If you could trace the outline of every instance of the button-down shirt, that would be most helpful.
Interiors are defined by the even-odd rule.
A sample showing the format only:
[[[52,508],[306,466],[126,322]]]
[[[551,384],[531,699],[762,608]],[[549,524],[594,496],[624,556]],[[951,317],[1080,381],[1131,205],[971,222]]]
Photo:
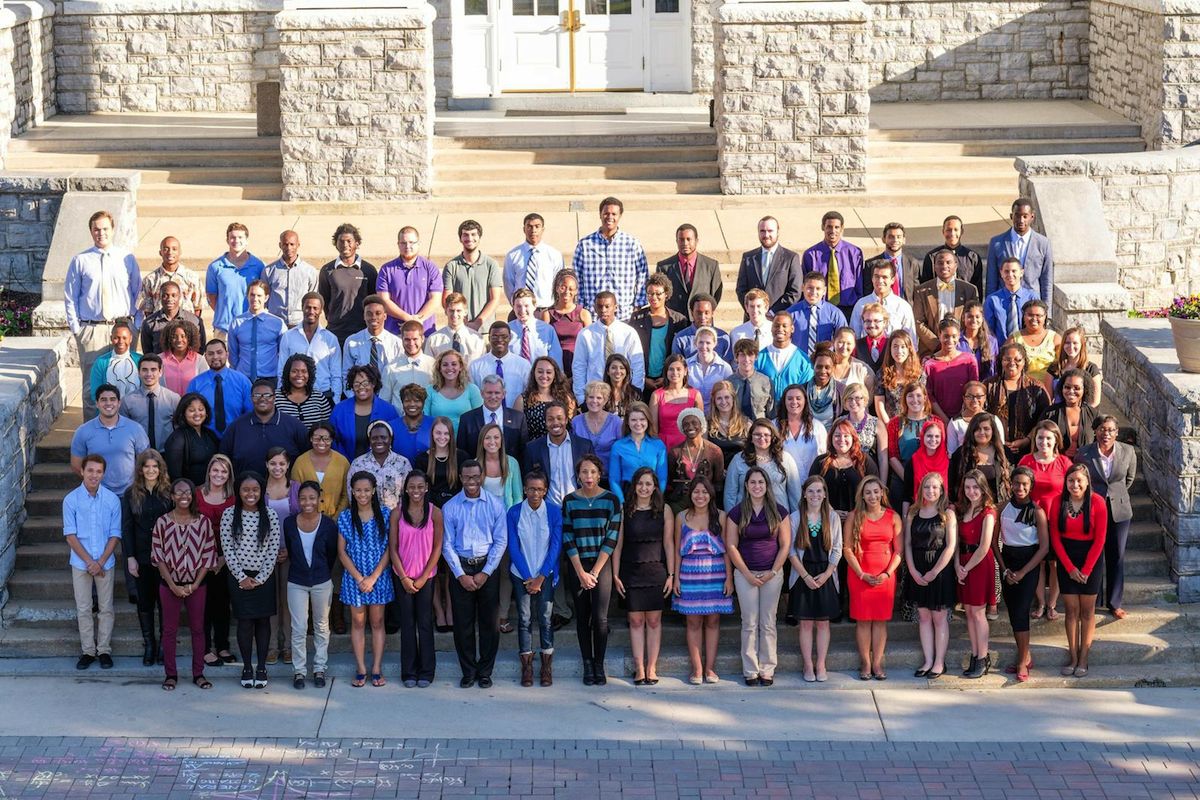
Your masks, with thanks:
[[[210,263],[206,271],[205,292],[217,296],[217,302],[213,310],[213,325],[215,329],[227,332],[236,317],[246,312],[248,308],[246,297],[246,293],[249,282],[260,278],[265,265],[261,259],[249,253],[244,266],[238,267],[225,254]]]
[[[443,291],[462,293],[466,299],[468,319],[475,319],[488,303],[492,289],[503,289],[503,279],[501,267],[494,259],[480,252],[475,262],[471,264],[460,254],[447,262],[442,272]],[[482,321],[484,329],[492,323],[494,316],[490,316]]]
[[[575,468],[570,434],[568,433],[561,444],[555,444],[547,435],[547,443],[549,455],[549,487],[547,499],[557,505],[561,505],[562,499],[568,494],[576,490],[575,473]]]
[[[139,334],[140,344],[140,352],[145,353],[161,353],[169,348],[169,343],[161,342],[161,333],[168,324],[176,320],[181,320],[189,322],[196,326],[199,332],[199,340],[201,348],[207,340],[207,333],[204,323],[198,316],[181,308],[174,318],[167,318],[164,312],[160,309],[151,313],[145,318]]]
[[[262,279],[267,282],[271,289],[267,302],[267,311],[284,320],[289,327],[299,326],[303,320],[302,300],[305,294],[317,291],[319,274],[316,268],[299,258],[289,267],[281,258],[266,266],[262,273]]]
[[[719,357],[715,357],[713,362],[706,366],[701,364],[695,355],[687,359],[687,365],[688,385],[700,392],[704,403],[706,414],[709,410],[712,387],[719,381],[727,379],[732,373],[730,365]]]
[[[228,331],[229,362],[235,369],[252,380],[264,376],[277,376],[280,337],[286,329],[285,321],[263,310],[257,314],[243,314],[234,319]]]
[[[686,257],[681,253],[676,255],[680,270],[680,273],[685,285],[689,287],[694,283],[697,258],[697,254],[694,250],[691,255]]]
[[[899,295],[891,294],[882,299],[872,293],[858,300],[853,309],[850,320],[850,325],[854,330],[857,336],[861,337],[865,335],[865,331],[862,321],[863,310],[868,304],[879,303],[887,310],[889,318],[885,326],[885,330],[888,336],[896,330],[904,330],[908,332],[915,344],[917,340],[915,320],[911,305]]]
[[[177,359],[172,352],[168,351],[161,354],[162,362],[162,375],[159,382],[181,396],[189,391],[189,383],[198,375],[209,370],[204,358],[194,351],[189,351],[183,359]]]
[[[161,264],[143,278],[141,284],[141,296],[139,304],[143,317],[148,317],[161,309],[161,287],[167,283],[174,283],[181,288],[180,308],[185,311],[194,313],[198,307],[203,309],[203,300],[201,296],[199,277],[192,270],[178,264],[174,272],[167,272]]]
[[[952,279],[948,282],[944,282],[938,279],[938,296],[939,318],[943,319],[954,311],[955,305],[955,280]]]
[[[391,450],[381,465],[373,452],[369,451],[353,460],[347,473],[347,495],[352,496],[350,484],[352,476],[361,471],[369,472],[376,478],[376,492],[381,505],[389,509],[395,509],[399,503],[405,478],[412,469],[412,465],[408,458]]]
[[[64,537],[73,534],[87,553],[95,560],[103,553],[110,539],[120,539],[122,534],[121,502],[117,494],[102,485],[98,487],[94,496],[82,484],[64,497],[62,508]],[[79,570],[87,570],[87,564],[71,549],[69,558],[70,566]],[[115,568],[116,560],[114,552],[101,566],[106,570]]]
[[[1012,251],[1021,261],[1023,267],[1028,253],[1029,243],[1031,239],[1032,229],[1028,230],[1024,235],[1018,234],[1015,229],[1010,228],[1009,235]]]
[[[251,383],[245,376],[227,366],[219,371],[207,370],[196,375],[188,385],[187,392],[198,392],[208,401],[211,413],[208,425],[218,436],[223,436],[231,423],[251,409]],[[216,381],[220,376],[224,403],[226,428],[217,428],[216,411]]]
[[[1012,331],[1019,331],[1021,327],[1021,310],[1025,303],[1039,298],[1038,292],[1023,285],[1015,293],[1017,318],[1011,322],[1014,327],[1010,328],[1010,315],[1014,293],[1003,286],[986,297],[984,301],[984,315],[987,326],[998,342],[1005,342]]]
[[[846,317],[837,306],[825,301],[814,307],[806,300],[802,300],[787,308],[787,313],[792,317],[794,325],[792,341],[802,352],[809,353],[809,320],[815,309],[816,321],[816,343],[831,341],[836,330],[847,325]],[[769,335],[763,346],[771,341]]]
[[[836,304],[843,309],[852,307],[863,294],[870,291],[870,286],[863,286],[863,273],[864,257],[861,249],[843,239],[834,248],[837,258],[840,295]],[[822,241],[806,249],[802,257],[803,273],[815,271],[828,276],[830,247],[826,242]]]
[[[435,358],[443,352],[454,349],[454,336],[458,336],[462,356],[465,363],[469,366],[470,362],[482,355],[489,349],[482,338],[472,330],[464,325],[456,331],[447,326],[440,328],[426,339],[425,350],[429,355]]]
[[[318,327],[315,331],[311,340],[306,336],[302,325],[285,332],[280,339],[278,361],[276,372],[280,377],[282,383],[286,385],[287,377],[284,372],[284,367],[288,358],[295,354],[304,354],[312,358],[317,366],[313,389],[319,392],[330,392],[334,398],[341,398],[345,372],[342,367],[342,351],[336,336],[326,329]]]
[[[525,241],[510,250],[506,255],[503,273],[504,290],[507,298],[511,301],[514,293],[521,288],[532,288],[536,296],[536,306],[540,308],[548,307],[554,305],[553,286],[554,277],[565,267],[562,253],[544,242],[539,243],[535,248]],[[527,273],[532,253],[536,249],[533,264],[534,276],[531,282]]]
[[[104,457],[106,462],[103,485],[119,496],[133,483],[135,461],[138,454],[150,447],[145,429],[127,417],[119,416],[111,428],[106,426],[98,416],[82,424],[73,434],[70,450],[72,456],[80,458],[90,454],[98,454]]]
[[[396,305],[409,314],[415,314],[425,305],[431,293],[443,291],[444,286],[441,272],[433,262],[423,256],[417,256],[411,267],[406,266],[400,257],[387,262],[380,268],[376,284],[376,292],[387,294]],[[389,315],[385,325],[387,330],[399,336],[401,321]],[[435,317],[431,315],[423,320],[426,336],[434,330]]]
[[[739,341],[743,339],[755,340],[755,331],[759,332],[759,337],[756,343],[760,349],[764,347],[772,341],[772,320],[764,317],[763,322],[756,326],[753,322],[747,321],[737,326],[730,331],[728,337],[730,350],[726,360],[731,360],[733,356],[732,347]],[[688,345],[694,349],[694,343]]]
[[[692,324],[676,333],[672,343],[670,353],[674,354],[678,353],[686,359],[694,356],[696,352],[695,345],[695,339],[697,328]],[[731,336],[724,331],[713,327],[717,334],[717,341],[714,352],[719,357],[727,361],[733,360]],[[764,347],[772,341],[769,334],[763,342]]]
[[[386,329],[375,335],[376,343],[372,343],[372,335],[367,328],[348,337],[342,349],[342,369],[343,375],[354,365],[371,365],[372,348],[377,345],[378,349],[379,368],[382,376],[391,364],[404,357],[403,346],[400,338]],[[351,387],[346,386],[345,389],[348,396]]]
[[[137,423],[149,434],[152,426],[154,431],[154,440],[150,445],[160,451],[164,450],[167,439],[174,430],[172,418],[180,400],[180,395],[160,384],[151,390],[142,385],[137,390],[122,397],[120,413]],[[155,405],[153,422],[149,416],[149,396],[154,393]]]
[[[549,356],[559,364],[563,364],[561,344],[554,329],[550,324],[538,319],[530,319],[529,324],[529,358],[530,362],[542,356]],[[520,356],[522,348],[522,340],[525,334],[526,325],[515,319],[509,322],[509,327],[512,332],[512,338],[509,348]]]
[[[294,461],[302,452],[309,450],[307,431],[304,425],[295,418],[277,411],[265,422],[259,419],[256,412],[251,411],[237,418],[228,428],[221,442],[221,452],[232,459],[236,474],[251,469],[265,475],[266,452],[274,447],[283,447],[287,452],[289,463]]]
[[[622,354],[629,360],[631,369],[630,382],[640,389],[645,385],[645,361],[640,339],[636,331],[629,324],[615,319],[610,327],[598,321],[585,328],[577,335],[572,366],[572,384],[574,393],[582,405],[585,400],[584,390],[588,381],[603,380],[606,357],[606,339],[610,329],[613,341],[612,352]]]
[[[479,497],[469,499],[464,492],[460,492],[448,501],[442,509],[445,535],[443,540],[442,553],[455,579],[465,574],[459,558],[472,559],[487,556],[482,572],[490,577],[498,567],[507,545],[507,526],[504,504],[497,496],[481,490]]]
[[[524,557],[531,570],[537,570],[545,562],[550,542],[550,531],[546,503],[543,501],[536,510],[530,507],[528,501],[523,501],[517,523],[517,537]],[[510,570],[515,577],[521,578],[515,567],[511,565]]]
[[[617,317],[621,320],[628,320],[634,310],[646,305],[646,281],[648,277],[647,257],[639,241],[628,233],[618,230],[610,240],[598,230],[579,240],[573,258],[573,269],[577,272],[579,281],[579,303],[586,309],[594,308],[596,296],[603,291],[611,291],[617,296]]]
[[[388,363],[387,369],[382,377],[383,385],[382,397],[399,409],[402,405],[401,392],[406,385],[415,384],[428,390],[431,385],[435,359],[422,351],[415,358],[402,353],[399,358]]]
[[[142,316],[136,310],[136,303],[141,286],[141,273],[136,260],[130,252],[117,247],[111,247],[106,251],[91,247],[73,257],[68,265],[64,281],[64,303],[68,326],[72,333],[79,333],[82,321],[111,321],[121,317],[137,315],[139,323]],[[102,303],[104,281],[109,281],[113,289],[111,300],[115,305],[106,316]],[[119,285],[124,292],[115,291]]]
[[[532,364],[509,350],[502,358],[498,359],[490,352],[472,361],[468,369],[469,380],[483,392],[483,378],[490,375],[498,375],[503,378],[505,389],[505,404],[511,408],[527,387]]]

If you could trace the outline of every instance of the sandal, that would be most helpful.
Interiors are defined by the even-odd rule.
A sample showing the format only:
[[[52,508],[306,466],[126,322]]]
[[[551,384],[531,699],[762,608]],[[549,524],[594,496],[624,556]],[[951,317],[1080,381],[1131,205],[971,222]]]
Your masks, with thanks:
[[[226,663],[224,661],[221,657],[214,653],[206,653],[203,658],[205,666],[210,668],[222,666]],[[210,657],[215,660],[210,661]]]
[[[227,652],[225,653],[218,653],[217,655],[221,660],[224,664],[228,664],[235,663],[238,659],[232,654]]]
[[[203,675],[193,676],[192,683],[201,690],[207,690],[212,688],[212,683]]]
[[[365,685],[367,674],[357,673],[351,683],[351,686],[355,688],[361,688]]]
[[[508,634],[513,632],[514,627],[510,621],[506,619],[500,621],[499,627],[499,631],[503,634]]]
[[[1060,615],[1056,608],[1049,608],[1046,612],[1046,619],[1053,621],[1059,619]]]
[[[161,688],[165,691],[174,691],[178,682],[177,676],[168,676],[162,681]]]
[[[1030,615],[1031,619],[1041,619],[1045,612],[1045,606],[1039,606],[1030,611]]]
[[[371,675],[371,682],[373,687],[382,687],[386,685],[386,680],[382,674],[376,673]]]

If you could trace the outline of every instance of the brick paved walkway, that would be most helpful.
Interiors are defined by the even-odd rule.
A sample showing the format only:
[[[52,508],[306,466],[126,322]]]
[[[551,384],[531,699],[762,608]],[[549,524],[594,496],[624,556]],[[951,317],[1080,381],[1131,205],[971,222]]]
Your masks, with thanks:
[[[1093,800],[1112,798],[1195,798],[1200,792],[1200,745],[1178,744],[1099,745],[1083,743],[1004,744],[709,741],[702,743],[527,740],[156,739],[0,737],[0,797],[89,798],[153,800],[157,798],[346,798],[486,796],[597,798],[858,798],[875,800],[922,797]]]

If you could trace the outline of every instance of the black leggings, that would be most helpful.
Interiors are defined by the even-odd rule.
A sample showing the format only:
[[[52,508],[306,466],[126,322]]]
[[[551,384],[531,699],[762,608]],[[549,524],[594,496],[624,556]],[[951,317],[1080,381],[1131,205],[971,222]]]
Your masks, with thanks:
[[[204,625],[206,650],[213,652],[228,651],[230,643],[229,636],[231,614],[228,569],[223,566],[219,571],[207,575],[204,580],[206,588],[205,616]]]
[[[1011,584],[1002,579],[1002,594],[1008,613],[1013,632],[1028,632],[1030,628],[1030,614],[1036,591],[1040,572],[1040,568],[1031,569],[1017,584]],[[1003,561],[1007,569],[1014,572],[1024,568],[1038,551],[1038,545],[1018,546],[1006,546],[1002,548]]]
[[[138,562],[139,576],[134,580],[137,588],[137,610],[139,614],[152,614],[160,605],[158,590],[161,578],[157,568],[151,564]]]
[[[252,648],[256,643],[258,655],[257,669],[265,669],[270,636],[270,617],[256,619],[238,619],[237,628],[237,642],[244,666],[250,666],[252,662]]]
[[[583,589],[573,568],[565,570],[569,588],[574,598],[576,623],[581,656],[585,660],[592,660],[603,664],[606,653],[609,630],[608,612],[611,598],[612,585],[611,558],[599,573],[596,587],[590,590]],[[594,563],[583,562],[584,568],[590,570]]]

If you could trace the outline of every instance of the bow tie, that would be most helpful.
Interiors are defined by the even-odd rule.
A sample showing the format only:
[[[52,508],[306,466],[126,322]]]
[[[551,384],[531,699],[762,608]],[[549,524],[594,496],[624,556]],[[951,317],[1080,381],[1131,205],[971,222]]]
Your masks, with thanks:
[[[939,292],[953,292],[955,288],[954,282],[948,282],[938,281],[938,288]]]

